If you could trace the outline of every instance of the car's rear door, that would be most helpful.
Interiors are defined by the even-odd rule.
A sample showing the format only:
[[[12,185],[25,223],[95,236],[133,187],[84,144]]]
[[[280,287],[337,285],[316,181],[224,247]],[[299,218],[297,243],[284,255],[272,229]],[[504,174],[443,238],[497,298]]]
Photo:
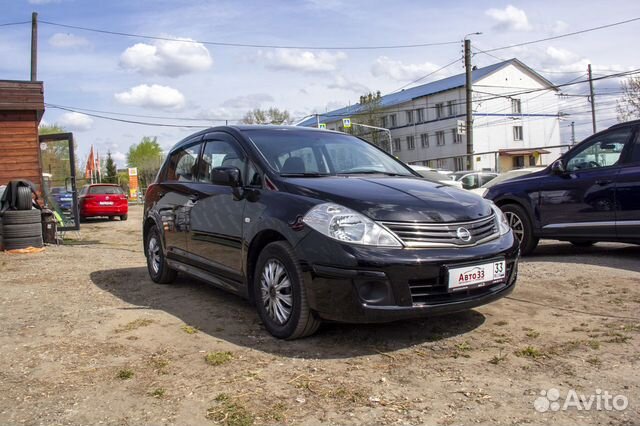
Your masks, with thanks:
[[[616,180],[616,227],[618,238],[640,241],[640,129],[636,126],[634,135],[624,155],[624,159]]]
[[[549,237],[568,238],[575,237],[611,239],[616,237],[615,218],[615,181],[621,167],[619,161],[625,145],[632,135],[630,129],[622,128],[603,132],[582,143],[577,149],[569,152],[563,160],[567,172],[561,175],[551,174],[545,178],[540,190],[540,215],[543,235]]]

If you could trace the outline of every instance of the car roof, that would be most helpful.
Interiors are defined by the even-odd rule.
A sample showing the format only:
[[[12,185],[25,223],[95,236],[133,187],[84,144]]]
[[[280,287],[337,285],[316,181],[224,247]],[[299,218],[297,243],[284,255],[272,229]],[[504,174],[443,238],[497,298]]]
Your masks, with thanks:
[[[640,119],[636,119],[638,120],[633,120],[621,123],[618,123],[613,125],[609,127],[609,129],[613,129],[621,127],[636,125],[640,124]]]

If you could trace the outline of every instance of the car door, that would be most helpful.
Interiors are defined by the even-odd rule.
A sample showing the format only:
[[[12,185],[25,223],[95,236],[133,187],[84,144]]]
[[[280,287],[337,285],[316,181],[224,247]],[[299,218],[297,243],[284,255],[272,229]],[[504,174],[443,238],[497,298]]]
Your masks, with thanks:
[[[568,238],[578,237],[610,239],[616,237],[615,220],[615,181],[620,169],[620,158],[626,143],[631,137],[630,128],[621,128],[603,132],[593,136],[565,155],[563,159],[564,173],[551,173],[543,179],[540,192],[540,213],[543,235],[550,237]]]
[[[194,194],[196,182],[197,162],[202,146],[201,137],[188,142],[171,154],[165,175],[160,184],[159,197],[156,208],[161,218],[164,228],[165,249],[169,258],[176,258],[182,261],[186,261],[187,249],[187,234],[190,228],[190,213],[193,206]]]
[[[640,130],[636,126],[635,135],[624,155],[624,160],[617,177],[616,182],[616,227],[618,238],[625,239],[633,239],[640,242]]]
[[[203,152],[200,161],[197,188],[190,216],[191,224],[188,239],[188,248],[190,255],[201,267],[209,272],[231,281],[242,282],[242,251],[245,199],[238,199],[230,186],[212,184],[211,179],[211,171],[217,167],[237,167],[241,172],[241,177],[246,176],[248,160],[246,155],[236,140],[226,133],[219,132],[205,135]]]

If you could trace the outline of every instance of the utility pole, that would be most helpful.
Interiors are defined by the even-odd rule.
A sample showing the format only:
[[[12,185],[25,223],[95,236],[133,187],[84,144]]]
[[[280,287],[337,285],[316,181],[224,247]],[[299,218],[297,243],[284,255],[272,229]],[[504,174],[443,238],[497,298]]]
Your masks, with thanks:
[[[575,123],[573,120],[571,123],[571,145],[574,145],[576,141],[575,136]]]
[[[593,133],[596,133],[596,123],[595,102],[593,84],[592,77],[592,73],[591,64],[588,64],[588,76],[590,91],[590,98],[592,117],[592,121]]]
[[[31,62],[30,81],[37,81],[37,16],[38,16],[37,12],[32,12],[32,22],[31,45]]]
[[[465,75],[466,107],[466,135],[467,147],[466,151],[467,157],[467,170],[473,170],[473,135],[472,86],[472,75],[471,52],[471,41],[465,37],[464,42],[464,53]]]
[[[316,128],[320,128],[319,114],[316,113],[315,115],[316,121]]]

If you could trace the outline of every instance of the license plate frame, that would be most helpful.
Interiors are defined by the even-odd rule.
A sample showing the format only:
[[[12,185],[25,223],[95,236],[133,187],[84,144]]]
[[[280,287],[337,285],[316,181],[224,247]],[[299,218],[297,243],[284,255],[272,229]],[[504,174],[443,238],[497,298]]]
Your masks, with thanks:
[[[100,201],[99,204],[101,206],[113,206],[114,204],[114,202],[112,201]]]
[[[505,282],[506,278],[506,262],[505,258],[496,258],[491,260],[475,262],[461,265],[446,265],[446,280],[448,292],[454,292],[489,286]]]

